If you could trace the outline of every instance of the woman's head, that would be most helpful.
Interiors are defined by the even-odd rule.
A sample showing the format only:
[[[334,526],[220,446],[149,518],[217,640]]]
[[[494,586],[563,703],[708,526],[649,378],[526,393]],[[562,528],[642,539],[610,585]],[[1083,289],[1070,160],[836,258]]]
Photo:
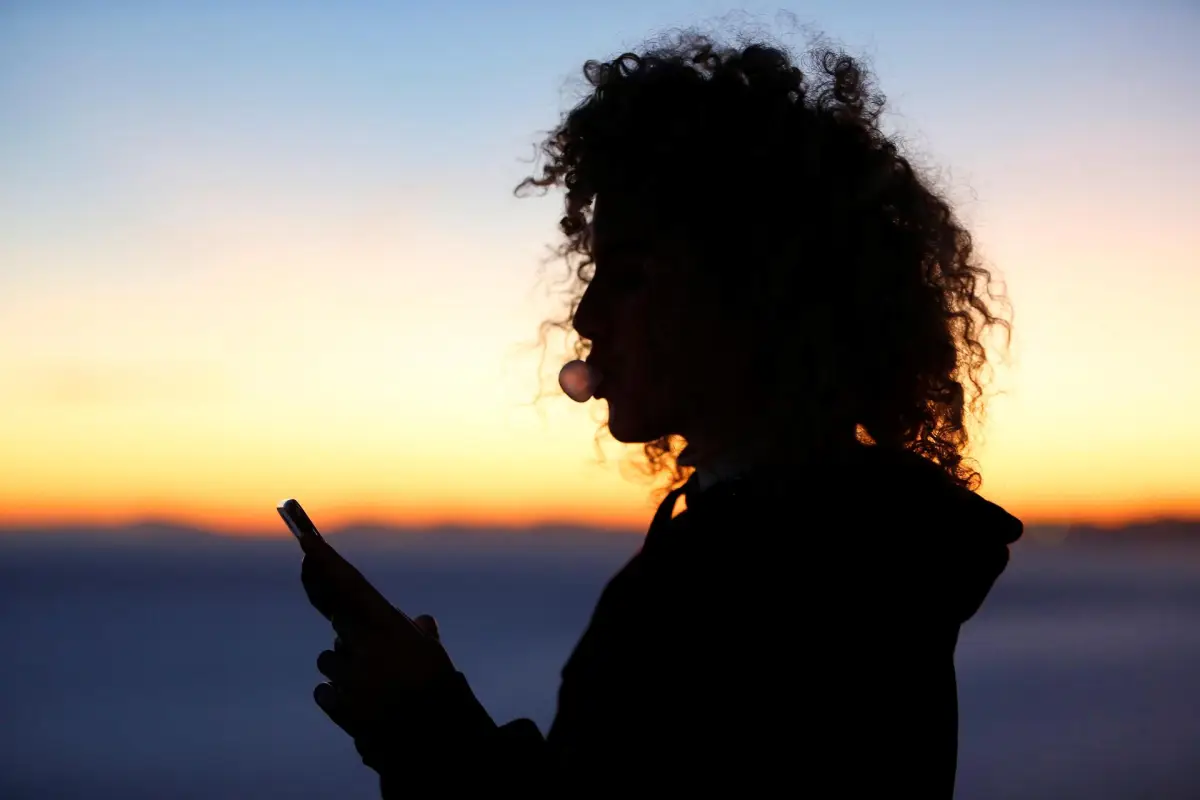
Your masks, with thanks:
[[[943,200],[878,127],[883,104],[858,62],[834,50],[816,49],[804,70],[782,49],[764,45],[726,47],[691,33],[664,47],[584,65],[590,91],[541,145],[545,164],[519,187],[560,187],[566,190],[561,249],[572,275],[566,318],[546,323],[578,333],[577,351],[604,372],[598,394],[609,402],[608,430],[621,442],[643,443],[651,470],[671,469],[676,483],[684,477],[674,459],[681,443],[711,451],[751,441],[773,445],[781,451],[832,447],[861,441],[913,451],[941,465],[959,483],[975,486],[979,477],[963,463],[967,417],[978,408],[986,357],[981,338],[986,327],[1008,324],[994,312],[989,273],[979,265],[970,237]]]

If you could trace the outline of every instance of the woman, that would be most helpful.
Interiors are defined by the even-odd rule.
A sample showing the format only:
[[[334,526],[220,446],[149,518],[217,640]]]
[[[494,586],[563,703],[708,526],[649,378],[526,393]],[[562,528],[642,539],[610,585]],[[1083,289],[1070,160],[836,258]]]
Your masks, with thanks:
[[[565,187],[562,248],[576,288],[566,321],[580,336],[578,351],[601,376],[595,395],[608,402],[608,430],[620,442],[643,444],[651,469],[668,472],[672,482],[639,553],[610,581],[562,675],[557,716],[545,737],[528,719],[497,726],[442,649],[430,618],[409,622],[322,543],[309,546],[303,580],[313,603],[333,620],[338,642],[317,661],[330,682],[317,687],[317,701],[352,737],[389,798],[468,788],[561,796],[652,789],[755,792],[802,787],[822,796],[869,797],[886,791],[933,799],[953,795],[957,729],[954,652],[960,625],[974,614],[1003,568],[1022,523],[975,493],[980,478],[964,459],[969,415],[979,411],[986,329],[1006,326],[966,229],[877,126],[882,105],[858,63],[841,53],[817,49],[803,72],[783,50],[762,45],[734,48],[689,34],[671,44],[584,67],[592,91],[542,144],[546,164],[521,187]]]

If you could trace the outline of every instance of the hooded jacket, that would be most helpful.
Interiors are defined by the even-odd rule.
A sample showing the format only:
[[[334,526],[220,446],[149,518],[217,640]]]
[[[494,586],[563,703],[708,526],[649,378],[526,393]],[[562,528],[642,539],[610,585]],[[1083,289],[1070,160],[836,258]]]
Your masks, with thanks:
[[[936,465],[909,453],[862,446],[839,460],[744,474],[698,491],[695,479],[663,500],[641,549],[604,589],[586,631],[563,669],[556,717],[545,737],[529,719],[496,726],[458,673],[407,709],[395,756],[379,769],[384,797],[425,796],[413,775],[414,762],[429,764],[439,793],[456,788],[560,797],[670,792],[756,796],[781,792],[819,797],[953,797],[957,752],[957,697],[954,656],[960,626],[975,613],[1009,560],[1009,547],[1022,533],[1021,522],[990,501],[952,483]],[[681,493],[688,509],[672,514]]]

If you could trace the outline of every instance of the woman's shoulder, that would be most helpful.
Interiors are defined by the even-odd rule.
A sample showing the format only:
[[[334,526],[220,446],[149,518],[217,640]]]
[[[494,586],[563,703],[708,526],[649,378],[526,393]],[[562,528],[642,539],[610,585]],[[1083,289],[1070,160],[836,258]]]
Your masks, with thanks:
[[[821,471],[808,466],[790,472],[777,470],[715,485],[697,496],[646,551],[657,570],[674,576],[681,586],[705,593],[710,585],[726,591],[784,602],[791,598],[828,604],[843,596],[858,603],[882,602],[882,598],[929,599],[940,608],[952,605],[964,619],[974,611],[1007,564],[1010,544],[1022,534],[1021,522],[996,505],[942,477],[936,466],[885,455],[871,462],[833,464]]]
[[[965,541],[979,536],[1009,544],[1021,536],[1022,522],[999,506],[952,481],[939,466],[916,454],[874,447],[860,447],[842,457],[753,470],[695,493],[685,493],[687,509],[673,521],[678,534],[670,538],[724,549],[741,543],[754,548],[820,547],[823,543],[872,542],[881,547],[894,542],[911,549],[920,537],[935,543],[947,537]]]

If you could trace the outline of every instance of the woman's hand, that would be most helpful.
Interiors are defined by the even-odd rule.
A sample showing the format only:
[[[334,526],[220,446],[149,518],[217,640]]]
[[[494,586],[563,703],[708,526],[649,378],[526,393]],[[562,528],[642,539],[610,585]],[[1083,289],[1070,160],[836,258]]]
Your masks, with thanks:
[[[333,649],[322,652],[317,659],[318,670],[330,680],[315,687],[314,698],[327,715],[353,738],[365,762],[377,771],[393,747],[422,732],[411,728],[421,725],[428,713],[413,713],[430,687],[455,674],[454,666],[441,644],[434,620],[426,616],[413,621],[389,603],[369,582],[322,539],[306,543],[301,579],[312,604],[332,622],[336,636]]]

